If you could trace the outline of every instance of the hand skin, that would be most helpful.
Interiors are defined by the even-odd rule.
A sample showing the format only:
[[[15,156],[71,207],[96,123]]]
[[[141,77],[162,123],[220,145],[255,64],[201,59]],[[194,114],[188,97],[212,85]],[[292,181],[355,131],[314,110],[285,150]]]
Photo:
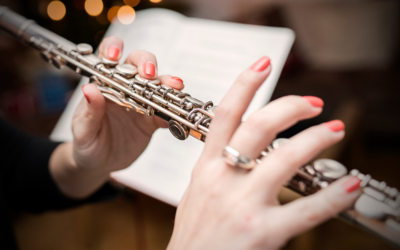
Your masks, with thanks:
[[[72,121],[73,141],[61,144],[53,153],[50,160],[50,172],[57,185],[64,194],[71,198],[80,199],[87,197],[93,193],[108,180],[110,172],[126,168],[137,159],[147,146],[155,130],[161,127],[167,127],[166,122],[155,116],[149,117],[133,111],[128,112],[123,108],[105,99],[94,84],[87,84],[82,89],[86,98],[83,98],[76,110]],[[154,55],[145,51],[132,51],[125,62],[137,66],[140,75],[148,79],[157,79],[157,63]],[[99,57],[105,57],[109,59],[108,55],[115,56],[116,47],[119,51],[118,60],[122,54],[123,44],[122,40],[116,37],[109,37],[104,39],[99,48]],[[180,90],[184,87],[182,81],[167,75],[159,76],[161,83]],[[144,64],[154,64],[154,75],[145,74]],[[107,53],[111,46],[114,53]]]
[[[345,187],[351,177],[342,178],[316,194],[303,198],[282,206],[278,202],[277,196],[280,189],[295,173],[298,168],[313,159],[320,151],[342,139],[345,131],[333,131],[325,125],[319,125],[308,129],[293,137],[290,141],[262,159],[261,163],[253,170],[249,171],[227,165],[221,155],[226,144],[253,159],[260,152],[267,147],[279,132],[293,125],[300,120],[310,118],[320,114],[322,107],[315,107],[304,98],[297,96],[288,96],[274,101],[255,113],[245,122],[241,123],[241,118],[257,90],[271,72],[271,66],[264,68],[263,63],[257,63],[256,67],[251,67],[241,74],[221,103],[212,122],[204,150],[194,169],[191,182],[178,208],[173,234],[168,246],[168,250],[223,249],[276,249],[281,247],[292,237],[324,221],[350,206],[362,192],[358,187],[349,193]],[[83,90],[87,99],[83,99],[76,111],[73,120],[74,142],[62,144],[55,150],[50,160],[51,175],[62,192],[69,197],[80,199],[89,196],[107,180],[110,172],[127,167],[143,152],[155,130],[166,125],[157,117],[147,117],[134,112],[127,112],[122,108],[105,100],[95,86],[87,85]],[[140,74],[148,78],[157,77],[156,61],[152,54],[142,51],[134,51],[128,57],[127,62],[138,66]],[[105,56],[110,45],[119,47],[122,52],[122,41],[113,36],[104,40],[100,47],[100,56]],[[160,76],[162,83],[177,89],[183,89],[183,82],[175,80],[170,76]],[[156,69],[153,77],[146,74],[153,71],[142,67],[150,61]]]
[[[336,181],[324,189],[315,194],[281,206],[278,201],[278,193],[282,186],[295,175],[297,169],[310,161],[322,150],[344,138],[344,129],[335,132],[326,124],[311,127],[293,137],[286,143],[263,158],[260,164],[250,171],[227,165],[222,156],[223,148],[228,145],[247,157],[254,158],[269,145],[279,132],[295,124],[300,120],[314,117],[321,113],[322,107],[313,106],[308,100],[299,96],[288,96],[273,101],[249,117],[247,121],[241,123],[241,118],[257,90],[270,73],[271,67],[264,68],[263,64],[266,60],[262,58],[255,65],[241,74],[218,107],[208,133],[204,150],[193,171],[191,182],[178,207],[173,234],[167,250],[201,250],[205,249],[232,250],[278,249],[282,247],[290,238],[323,222],[351,205],[361,193],[356,177],[345,177]],[[349,191],[348,181],[357,185]]]

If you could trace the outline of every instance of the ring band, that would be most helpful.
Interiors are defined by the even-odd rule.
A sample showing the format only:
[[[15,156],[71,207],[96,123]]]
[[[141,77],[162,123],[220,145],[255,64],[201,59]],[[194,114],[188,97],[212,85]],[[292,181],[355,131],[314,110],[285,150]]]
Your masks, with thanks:
[[[226,146],[223,152],[223,156],[226,163],[230,165],[235,167],[236,166],[245,169],[251,169],[255,167],[256,165],[256,161],[247,157],[240,155],[239,152],[232,148],[228,146]]]

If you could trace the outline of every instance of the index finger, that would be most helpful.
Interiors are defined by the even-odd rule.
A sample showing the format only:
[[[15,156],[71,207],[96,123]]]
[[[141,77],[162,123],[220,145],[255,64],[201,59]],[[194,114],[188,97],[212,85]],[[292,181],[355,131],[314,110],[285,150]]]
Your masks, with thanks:
[[[243,115],[247,109],[256,92],[258,89],[269,75],[271,71],[270,59],[267,56],[262,57],[248,69],[243,72],[238,78],[223,99],[221,103],[216,110],[216,114],[211,123],[209,132],[207,136],[205,151],[207,152],[222,153],[224,147],[227,146],[230,139],[240,124]]]

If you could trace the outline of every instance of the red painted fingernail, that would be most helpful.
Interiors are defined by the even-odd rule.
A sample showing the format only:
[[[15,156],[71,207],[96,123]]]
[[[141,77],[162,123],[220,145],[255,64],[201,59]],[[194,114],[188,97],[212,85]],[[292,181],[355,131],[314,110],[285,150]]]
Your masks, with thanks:
[[[82,91],[88,103],[90,104],[90,100],[88,96],[84,91],[84,89],[86,85],[83,85],[82,87]]]
[[[263,57],[262,57],[256,62],[251,66],[251,70],[258,72],[260,72],[266,69],[270,64],[270,58],[266,56],[265,56]]]
[[[155,76],[155,67],[153,63],[147,62],[149,63],[145,63],[143,67],[143,69],[144,73],[150,76]]]
[[[114,46],[110,46],[108,49],[107,53],[107,57],[111,60],[118,60],[119,52],[120,52],[119,48],[118,48]]]
[[[312,106],[317,107],[323,107],[324,105],[324,104],[323,100],[317,97],[313,96],[303,96],[303,98],[307,100]]]
[[[335,120],[328,122],[324,123],[324,125],[334,132],[338,132],[344,130],[345,126],[343,122],[340,120]]]
[[[355,177],[352,178],[344,183],[343,186],[343,188],[347,191],[345,192],[350,193],[356,190],[360,187],[361,180],[359,178]]]
[[[178,77],[172,76],[171,79],[178,81],[182,83],[183,83],[183,80],[182,79]]]

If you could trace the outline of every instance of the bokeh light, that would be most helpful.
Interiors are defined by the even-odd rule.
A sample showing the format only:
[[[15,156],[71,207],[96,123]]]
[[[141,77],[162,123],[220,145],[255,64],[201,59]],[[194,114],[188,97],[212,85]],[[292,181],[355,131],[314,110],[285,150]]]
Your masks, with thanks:
[[[60,1],[53,1],[51,2],[50,2],[47,8],[47,13],[49,17],[53,20],[57,21],[62,20],[66,13],[66,9],[64,4]]]
[[[162,1],[163,0],[150,0],[150,2],[154,3],[158,3]]]
[[[107,18],[109,21],[111,23],[117,15],[118,11],[121,8],[118,6],[114,6],[110,8],[107,14]]]
[[[96,16],[100,14],[102,12],[103,8],[103,4],[102,0],[86,0],[85,3],[85,9],[88,14],[92,16]]]
[[[117,16],[120,23],[125,24],[125,25],[130,24],[134,21],[135,17],[136,16],[135,11],[131,6],[126,5],[121,7],[120,7],[118,11]]]
[[[137,6],[139,4],[140,0],[123,0],[123,1],[125,4],[130,6],[133,7]]]

